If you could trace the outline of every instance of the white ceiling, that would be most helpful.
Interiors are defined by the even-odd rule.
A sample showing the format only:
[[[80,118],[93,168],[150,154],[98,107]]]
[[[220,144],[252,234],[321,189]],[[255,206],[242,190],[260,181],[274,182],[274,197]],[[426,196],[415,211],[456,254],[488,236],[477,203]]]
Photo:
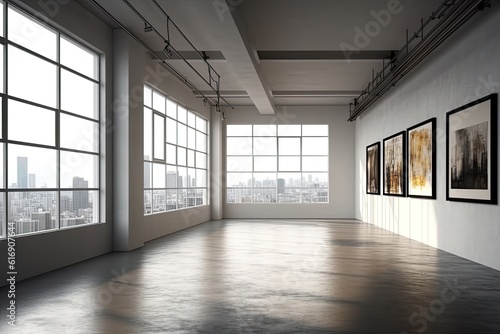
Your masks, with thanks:
[[[378,72],[390,56],[391,51],[398,51],[405,43],[407,28],[412,35],[420,26],[421,18],[427,19],[442,1],[431,0],[232,0],[156,0],[199,51],[206,51],[209,56],[208,61],[221,76],[220,92],[232,105],[255,105],[262,114],[273,114],[276,105],[338,105],[347,106],[364,89],[372,77],[372,71]],[[121,0],[95,0],[100,4],[136,35],[154,48],[160,56],[165,45],[162,39],[151,32],[144,32],[144,22]],[[158,31],[166,36],[166,18],[151,0],[128,0]],[[200,91],[213,95],[208,85],[180,59],[164,59],[195,84]],[[172,46],[179,51],[193,51],[192,47],[170,26],[170,38]],[[183,53],[194,68],[208,78],[207,65],[192,52]],[[117,27],[104,16],[87,0],[78,0],[81,4],[98,15],[112,26]],[[390,17],[385,16],[384,24],[377,23],[374,13],[389,13],[390,6],[398,3]],[[347,60],[343,48],[348,45],[358,48],[362,52],[352,53]],[[357,31],[371,29],[367,39],[356,42]]]

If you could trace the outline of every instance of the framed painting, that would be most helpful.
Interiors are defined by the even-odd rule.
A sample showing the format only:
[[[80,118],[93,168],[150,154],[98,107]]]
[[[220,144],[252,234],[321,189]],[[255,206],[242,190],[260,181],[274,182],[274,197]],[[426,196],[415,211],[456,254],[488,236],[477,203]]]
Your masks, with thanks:
[[[446,131],[446,166],[447,170],[446,187],[446,200],[492,204],[497,204],[497,133],[498,129],[497,112],[497,94],[492,94],[446,113],[446,120],[447,124]]]
[[[406,196],[406,190],[405,171],[406,173],[405,162],[406,145],[405,140],[405,131],[403,131],[388,137],[383,140],[383,176],[384,174],[383,194],[393,196]]]
[[[408,197],[412,197],[434,199],[436,198],[436,118],[432,118],[407,129],[407,139],[408,143],[407,150],[408,154],[407,165],[408,169],[407,176],[407,193]]]
[[[380,194],[380,141],[371,145],[367,146],[366,151],[366,194]]]

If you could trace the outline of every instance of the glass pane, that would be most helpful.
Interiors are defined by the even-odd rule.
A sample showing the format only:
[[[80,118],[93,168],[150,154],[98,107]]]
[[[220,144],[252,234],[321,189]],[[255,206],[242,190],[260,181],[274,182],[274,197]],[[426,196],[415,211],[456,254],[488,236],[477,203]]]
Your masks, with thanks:
[[[176,146],[168,144],[166,146],[166,162],[170,164],[177,164],[177,160],[176,156],[177,150]]]
[[[196,134],[196,150],[206,153],[207,151],[207,135],[197,131]]]
[[[229,203],[251,203],[252,199],[252,189],[250,188],[229,188],[227,189],[226,198],[226,202]]]
[[[185,208],[187,205],[187,190],[185,189],[179,189],[177,192],[177,208],[180,209]]]
[[[300,203],[301,201],[301,188],[283,188],[278,185],[278,202],[281,203]]]
[[[152,110],[148,109],[149,108],[144,108],[144,159],[147,160],[152,160],[153,155],[152,154],[152,147],[153,147],[152,143],[153,139],[152,138],[153,134],[152,133],[153,125]]]
[[[302,203],[327,203],[328,201],[328,191],[327,189],[317,188],[303,188],[302,191]]]
[[[8,100],[8,135],[10,140],[13,140],[38,144],[55,146],[55,113],[54,111],[38,107],[12,100]]]
[[[4,8],[3,2],[4,1],[0,2],[0,36],[3,37],[4,35],[4,31],[3,26],[4,28],[4,22],[3,18]],[[3,225],[1,224],[0,224],[1,227]],[[0,234],[1,235],[3,236],[3,234]],[[3,208],[3,205],[2,206]]]
[[[176,103],[172,101],[167,99],[166,101],[166,105],[167,111],[166,109],[167,116],[168,116],[174,119],[177,119],[177,105]]]
[[[296,171],[300,171],[300,157],[285,157],[282,156],[278,157],[278,170],[281,171],[291,171],[289,172]]]
[[[37,21],[29,17],[10,7],[8,9],[8,39],[50,59],[55,61],[57,53],[57,34],[51,30],[37,22]]]
[[[302,125],[302,136],[328,136],[328,125]]]
[[[185,148],[177,147],[177,164],[180,166],[186,166],[187,162],[186,150]]]
[[[164,164],[160,164],[154,163],[153,166],[153,188],[165,188],[166,186],[166,182],[165,178],[166,178],[165,166]]]
[[[254,171],[276,171],[277,169],[277,161],[276,156],[271,156],[273,157],[254,157]]]
[[[9,144],[8,149],[8,186],[11,188],[57,188],[57,182],[56,169],[57,163],[57,150],[41,148],[19,145]],[[30,185],[27,181],[31,180]]]
[[[315,171],[319,172],[324,171],[328,171],[328,157],[303,157],[302,160],[302,171]]]
[[[61,72],[61,108],[66,111],[77,114],[94,119],[98,120],[98,84],[63,69]]]
[[[4,188],[4,153],[3,155],[4,149],[4,144],[2,143],[0,143],[0,188]],[[4,210],[3,211],[3,206],[0,206],[0,218],[1,220],[2,213]],[[1,227],[1,223],[0,225]]]
[[[227,173],[227,178],[226,185],[228,188],[243,187],[243,188],[248,187],[252,187],[252,173]]]
[[[207,171],[205,170],[197,169],[196,172],[197,186],[200,187],[207,187]]]
[[[188,112],[188,122],[187,124],[191,127],[195,128],[196,126],[196,115],[193,113],[189,111]]]
[[[162,212],[166,211],[166,190],[153,190],[152,211],[154,213]]]
[[[227,125],[226,130],[228,138],[230,136],[252,136],[252,125]]]
[[[328,138],[326,137],[305,137],[303,138],[302,139],[302,154],[305,155],[328,155]]]
[[[60,139],[61,147],[72,149],[97,153],[99,149],[98,145],[99,143],[99,123],[90,121],[84,119],[60,113]]]
[[[1,210],[0,219],[0,238],[4,238],[8,235],[5,234],[7,234],[4,228],[4,215],[5,209],[4,205],[5,201],[5,193],[0,193],[0,206]],[[1,21],[0,19],[0,23],[1,25]],[[1,5],[0,7],[1,9]]]
[[[167,184],[167,188],[177,188],[178,176],[177,168],[178,167],[174,166],[167,165],[167,181],[166,179]]]
[[[301,136],[301,125],[278,125],[278,136]]]
[[[148,107],[152,108],[152,90],[148,86],[144,86],[144,98],[143,96],[144,101],[144,105]]]
[[[279,154],[282,155],[300,155],[301,150],[300,149],[300,138],[279,138],[278,142],[279,146]]]
[[[33,102],[52,107],[57,107],[57,67],[39,58],[12,46],[8,46],[8,59],[9,63],[8,70],[8,83],[9,94]],[[25,76],[29,72],[29,81]]]
[[[196,129],[204,133],[207,133],[207,121],[204,119],[198,116],[196,116]]]
[[[277,150],[276,137],[254,137],[253,140],[253,154],[256,155],[275,155],[277,154]]]
[[[98,80],[98,56],[87,49],[68,39],[61,35],[60,44],[60,58],[61,64],[66,66],[95,80]]]
[[[0,79],[1,77],[0,84],[0,93],[4,93],[4,79],[3,81],[4,75],[4,65],[3,67],[4,61],[4,49],[3,45],[0,45]],[[1,21],[0,24],[2,24]]]
[[[182,124],[178,124],[178,130],[177,128],[178,133],[178,137],[177,142],[178,140],[178,145],[183,147],[187,147],[187,128],[186,126]]]
[[[166,100],[164,96],[153,90],[153,109],[161,113],[165,114],[166,102]]]
[[[144,214],[151,214],[152,212],[152,190],[145,190],[144,193]]]
[[[272,188],[277,186],[277,184],[276,173],[254,173],[253,176],[253,186],[257,188]]]
[[[227,171],[252,171],[252,162],[253,160],[251,156],[230,156],[232,157],[227,157]]]
[[[278,176],[278,189],[282,188],[280,187],[286,188],[301,187],[301,173],[279,173]]]
[[[85,224],[96,223],[99,221],[99,196],[98,191],[91,191],[82,190],[78,191],[61,191],[61,204],[60,208],[61,228]]]
[[[196,131],[193,129],[192,128],[188,128],[188,148],[192,149],[196,149]]]
[[[165,160],[165,121],[164,117],[160,116],[161,115],[154,114],[154,141],[153,145],[154,151],[154,158],[156,159]]]
[[[151,179],[152,171],[152,163],[148,162],[145,162],[144,165],[144,188],[147,189],[152,188],[152,177]]]
[[[166,141],[169,143],[176,144],[177,142],[177,123],[176,121],[169,118],[166,118]]]
[[[99,157],[96,155],[72,152],[60,151],[60,173],[61,181],[60,188],[97,188],[99,185],[99,166],[98,168]]]
[[[187,188],[188,186],[188,181],[187,176],[188,176],[187,172],[187,168],[183,167],[178,167],[178,180],[177,187],[180,188]]]
[[[196,169],[192,168],[188,168],[188,179],[187,183],[188,187],[196,187]]]
[[[275,188],[271,189],[264,189],[256,188],[254,189],[253,190],[253,194],[252,198],[253,198],[252,202],[255,203],[276,203],[277,201],[277,191]]]
[[[252,138],[250,137],[228,137],[227,140],[227,145],[226,150],[227,155],[251,155],[252,153]]]
[[[58,215],[57,206],[57,192],[51,191],[39,191],[35,192],[12,192],[8,194],[8,222],[13,223],[15,234],[18,235],[35,232],[49,230],[57,228]]]
[[[187,161],[187,165],[190,167],[195,167],[195,151],[191,150],[187,150],[187,157],[188,155]]]
[[[302,181],[303,187],[324,188],[328,188],[328,173],[303,173],[302,177]]]
[[[187,110],[183,107],[179,105],[178,108],[178,112],[177,119],[178,121],[183,123],[186,124],[187,120]]]
[[[201,168],[206,169],[207,167],[207,155],[203,153],[197,152],[196,153],[196,166],[197,168]]]
[[[277,132],[277,127],[276,125],[272,125],[268,124],[266,125],[254,125],[253,128],[253,136],[257,137],[258,136],[276,136]]]
[[[177,190],[175,189],[173,190],[167,190],[166,192],[167,196],[166,201],[166,210],[168,211],[177,209]]]

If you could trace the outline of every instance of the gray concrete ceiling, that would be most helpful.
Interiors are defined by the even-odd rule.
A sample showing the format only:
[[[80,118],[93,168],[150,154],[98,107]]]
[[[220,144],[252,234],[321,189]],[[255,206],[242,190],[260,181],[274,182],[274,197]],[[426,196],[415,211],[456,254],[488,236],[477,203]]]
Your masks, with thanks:
[[[262,114],[274,114],[276,105],[341,105],[346,107],[366,86],[372,77],[372,71],[378,72],[394,52],[400,49],[405,43],[407,29],[412,33],[419,28],[421,18],[427,19],[442,1],[428,0],[193,0],[156,0],[197,49],[206,53],[209,62],[221,77],[220,91],[231,105],[255,105]],[[163,53],[164,41],[153,33],[144,31],[144,22],[121,0],[95,0],[136,35],[150,45],[163,58],[196,85],[199,90],[209,95],[214,95],[210,88],[185,62],[175,55],[168,60]],[[128,0],[158,31],[166,36],[167,20],[152,0]],[[202,74],[208,78],[207,66],[198,56],[191,46],[170,27],[170,44],[177,50]],[[78,0],[82,5],[98,15],[111,26],[117,26],[104,16],[87,0]]]

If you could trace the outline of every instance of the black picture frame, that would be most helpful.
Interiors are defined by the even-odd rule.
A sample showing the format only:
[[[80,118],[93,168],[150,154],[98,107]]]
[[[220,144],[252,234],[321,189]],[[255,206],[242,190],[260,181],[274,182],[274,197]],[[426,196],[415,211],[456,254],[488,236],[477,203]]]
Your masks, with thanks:
[[[406,131],[402,131],[383,139],[383,195],[405,197],[406,195]]]
[[[377,142],[366,147],[366,193],[371,194],[380,195],[380,142]]]
[[[457,108],[446,113],[446,200],[488,204],[498,204],[498,180],[497,176],[498,166],[498,140],[497,136],[498,126],[497,108],[498,102],[498,94],[494,93]]]
[[[436,118],[434,117],[417,124],[407,129],[406,133],[407,139],[407,196],[415,198],[436,199]]]

